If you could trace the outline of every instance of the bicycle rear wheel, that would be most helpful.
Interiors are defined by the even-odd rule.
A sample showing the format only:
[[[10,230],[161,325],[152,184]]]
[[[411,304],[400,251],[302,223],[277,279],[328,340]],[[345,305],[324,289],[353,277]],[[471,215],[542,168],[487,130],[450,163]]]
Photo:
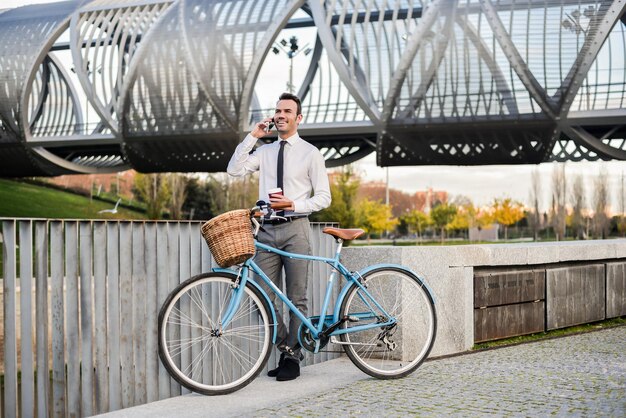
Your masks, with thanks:
[[[269,307],[265,299],[258,290],[248,283],[245,288],[240,305],[229,325],[225,328],[221,328],[221,321],[233,294],[233,284],[236,277],[217,273],[208,273],[193,277],[181,284],[169,295],[161,309],[159,316],[159,355],[165,367],[174,379],[189,390],[206,395],[216,395],[234,392],[250,383],[260,372],[267,362],[270,354],[272,325]]]
[[[421,280],[409,271],[403,269],[386,267],[373,270],[363,276],[363,283],[367,290],[386,312],[398,321],[393,325],[377,327],[353,333],[339,334],[345,351],[353,363],[364,372],[379,379],[390,379],[403,377],[416,370],[427,357],[433,346],[436,335],[436,313],[432,296]],[[342,325],[343,329],[370,324],[383,323],[389,320],[375,305],[362,289],[354,284],[344,298],[341,308],[341,318],[347,317],[351,319]]]

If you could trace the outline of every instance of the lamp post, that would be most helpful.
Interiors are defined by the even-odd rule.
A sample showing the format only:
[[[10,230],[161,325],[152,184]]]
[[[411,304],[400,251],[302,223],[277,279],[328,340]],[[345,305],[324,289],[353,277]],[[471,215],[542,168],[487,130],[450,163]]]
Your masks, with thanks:
[[[578,10],[574,10],[570,13],[565,13],[566,18],[561,22],[561,26],[567,30],[575,34],[577,38],[577,48],[578,46],[578,37],[582,32],[583,38],[583,42],[586,41],[587,36],[587,32],[581,23],[581,19],[583,16],[588,19],[587,28],[589,28],[589,23],[596,17],[596,11],[594,6],[588,6],[582,13]],[[585,83],[587,103],[589,110],[591,106],[590,101],[590,91],[588,78],[585,78]]]
[[[282,52],[286,54],[289,60],[289,80],[287,86],[288,91],[293,94],[295,90],[293,83],[293,59],[302,52],[306,55],[310,54],[312,48],[308,48],[308,43],[304,48],[300,49],[298,43],[298,39],[296,36],[292,36],[289,38],[289,42],[284,39],[281,39],[280,42],[275,42],[272,48],[272,52],[277,55],[282,51]]]

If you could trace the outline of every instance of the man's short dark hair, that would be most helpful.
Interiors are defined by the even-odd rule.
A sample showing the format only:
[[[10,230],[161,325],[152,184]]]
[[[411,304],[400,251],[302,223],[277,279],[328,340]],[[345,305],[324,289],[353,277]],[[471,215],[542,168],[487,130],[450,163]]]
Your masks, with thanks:
[[[300,115],[302,112],[301,102],[299,97],[293,94],[285,92],[286,93],[281,94],[279,98],[279,102],[281,100],[290,100],[294,101],[297,105],[297,115]]]

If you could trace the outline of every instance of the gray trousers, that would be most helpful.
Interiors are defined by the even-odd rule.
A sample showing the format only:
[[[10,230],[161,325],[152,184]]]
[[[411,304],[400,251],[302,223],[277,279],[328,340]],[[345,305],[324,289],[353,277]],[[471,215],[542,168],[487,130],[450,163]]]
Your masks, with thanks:
[[[292,259],[262,250],[258,250],[254,260],[277,287],[282,289],[282,270],[285,269],[285,285],[287,297],[304,315],[308,317],[307,301],[307,292],[309,272],[309,261]],[[310,224],[308,218],[300,218],[291,222],[275,225],[264,225],[257,237],[258,241],[279,249],[290,252],[311,255]],[[298,332],[301,322],[297,316],[290,311],[288,329],[285,324],[282,313],[283,309],[282,301],[269,288],[260,277],[257,281],[267,293],[274,306],[278,328],[277,342],[279,346],[285,344],[292,348],[298,343]],[[300,361],[300,348],[293,355],[285,354],[289,358]]]

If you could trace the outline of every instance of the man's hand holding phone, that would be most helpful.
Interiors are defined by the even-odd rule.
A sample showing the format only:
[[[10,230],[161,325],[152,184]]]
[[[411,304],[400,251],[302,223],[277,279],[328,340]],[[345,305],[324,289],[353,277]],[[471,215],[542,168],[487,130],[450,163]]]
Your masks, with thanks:
[[[256,124],[255,128],[252,130],[251,135],[257,138],[261,138],[267,135],[275,125],[273,118],[265,118],[264,120]]]

